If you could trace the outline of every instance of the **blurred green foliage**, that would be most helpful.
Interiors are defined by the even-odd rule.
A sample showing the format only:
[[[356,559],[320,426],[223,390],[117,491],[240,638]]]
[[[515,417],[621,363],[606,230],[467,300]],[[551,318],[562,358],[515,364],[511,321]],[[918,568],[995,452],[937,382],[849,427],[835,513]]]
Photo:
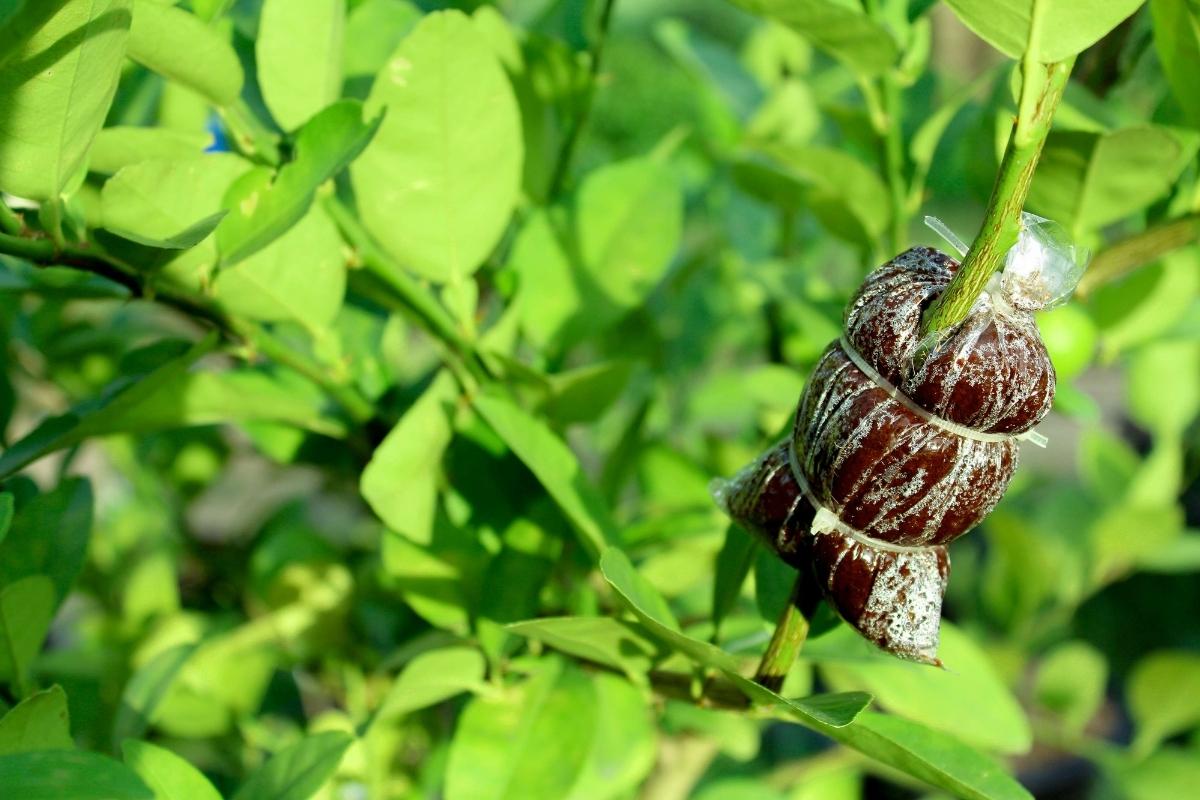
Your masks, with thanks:
[[[1183,798],[1200,782],[1200,297],[1199,8],[1194,0],[1049,1],[805,0],[536,0],[443,4],[402,0],[0,0],[0,345],[0,797],[87,800],[497,799],[978,797]],[[1075,301],[1038,319],[1060,376],[1049,451],[1029,452],[1007,498],[976,534],[955,543],[940,671],[880,655],[824,609],[779,696],[747,680],[791,588],[792,573],[723,519],[707,486],[751,460],[786,427],[808,370],[840,328],[841,308],[868,270],[912,243],[943,244],[917,221],[929,212],[966,238],[978,223],[1016,109],[1019,66],[1000,55],[1055,60],[1082,51],[1030,194],[1029,210],[1059,220],[1095,258]]]

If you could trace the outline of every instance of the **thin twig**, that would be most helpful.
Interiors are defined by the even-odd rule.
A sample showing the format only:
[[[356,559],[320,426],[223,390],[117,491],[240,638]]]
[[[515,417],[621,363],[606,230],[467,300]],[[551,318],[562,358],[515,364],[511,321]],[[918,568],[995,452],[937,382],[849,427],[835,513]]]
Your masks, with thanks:
[[[579,111],[559,152],[548,188],[548,197],[553,199],[559,196],[564,186],[574,154],[590,116],[596,92],[603,54],[611,21],[615,0],[605,0],[600,13],[597,35],[591,49],[588,80]]]
[[[1200,239],[1200,214],[1192,214],[1187,216],[1156,225],[1114,243],[1102,250],[1092,261],[1079,284],[1076,294],[1085,297],[1101,286],[1124,277],[1139,268]]]

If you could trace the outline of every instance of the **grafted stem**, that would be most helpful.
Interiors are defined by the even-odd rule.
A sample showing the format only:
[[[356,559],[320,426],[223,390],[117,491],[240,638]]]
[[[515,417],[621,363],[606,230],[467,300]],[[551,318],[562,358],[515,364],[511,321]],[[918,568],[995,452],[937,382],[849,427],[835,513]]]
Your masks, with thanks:
[[[820,601],[820,596],[812,584],[811,576],[801,569],[795,582],[788,602],[781,612],[772,637],[758,667],[754,681],[776,693],[782,686],[806,639],[810,626],[810,620]]]
[[[922,328],[924,336],[953,327],[963,320],[1011,247],[1016,243],[1020,229],[1020,217],[1034,173],[1073,64],[1074,58],[1050,64],[1026,63],[1019,111],[996,178],[981,230],[946,290],[937,298],[924,315]]]

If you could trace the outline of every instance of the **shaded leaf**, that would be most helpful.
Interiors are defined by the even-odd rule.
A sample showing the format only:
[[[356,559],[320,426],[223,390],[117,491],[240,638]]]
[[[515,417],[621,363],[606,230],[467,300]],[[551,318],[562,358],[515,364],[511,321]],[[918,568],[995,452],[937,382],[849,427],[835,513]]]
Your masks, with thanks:
[[[70,478],[61,481],[52,491],[38,495],[25,503],[15,517],[8,535],[0,544],[0,588],[31,576],[44,576],[52,582],[54,608],[65,599],[84,565],[91,530],[93,498],[90,484],[86,479]]]
[[[0,755],[0,796],[30,800],[154,800],[154,795],[131,769],[117,761],[93,752],[82,750],[48,750],[42,751]]]
[[[272,755],[263,766],[253,773],[233,796],[231,800],[306,800],[316,793],[334,773],[346,751],[354,741],[353,737],[341,731],[330,731],[310,735]]]
[[[123,690],[113,729],[113,742],[118,743],[142,737],[153,720],[159,705],[166,696],[171,684],[195,650],[195,644],[182,644],[165,649],[135,671]]]
[[[584,474],[573,453],[544,423],[519,407],[510,399],[496,395],[481,394],[472,399],[474,407],[489,425],[538,479],[578,532],[581,542],[594,558],[598,558],[605,547],[617,539],[616,530],[603,499]]]
[[[0,718],[0,755],[41,750],[70,749],[75,746],[71,736],[66,694],[58,685],[39,692],[28,697]]]
[[[0,590],[0,680],[9,681],[22,691],[27,681],[31,664],[40,651],[50,626],[55,605],[54,586],[48,576],[34,575],[9,583]],[[0,776],[3,769],[0,765]]]

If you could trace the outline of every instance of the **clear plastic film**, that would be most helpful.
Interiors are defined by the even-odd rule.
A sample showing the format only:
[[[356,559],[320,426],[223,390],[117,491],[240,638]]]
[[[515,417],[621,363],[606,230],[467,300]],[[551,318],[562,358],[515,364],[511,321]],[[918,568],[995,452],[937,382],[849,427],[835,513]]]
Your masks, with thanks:
[[[1025,311],[1043,310],[1057,307],[1068,300],[1082,277],[1088,258],[1088,251],[1074,244],[1064,228],[1054,221],[1022,211],[1018,241],[1006,254],[1003,270],[989,283],[987,291],[993,298],[1014,309]],[[926,216],[925,224],[949,243],[963,257],[969,248],[946,224],[936,217]]]

